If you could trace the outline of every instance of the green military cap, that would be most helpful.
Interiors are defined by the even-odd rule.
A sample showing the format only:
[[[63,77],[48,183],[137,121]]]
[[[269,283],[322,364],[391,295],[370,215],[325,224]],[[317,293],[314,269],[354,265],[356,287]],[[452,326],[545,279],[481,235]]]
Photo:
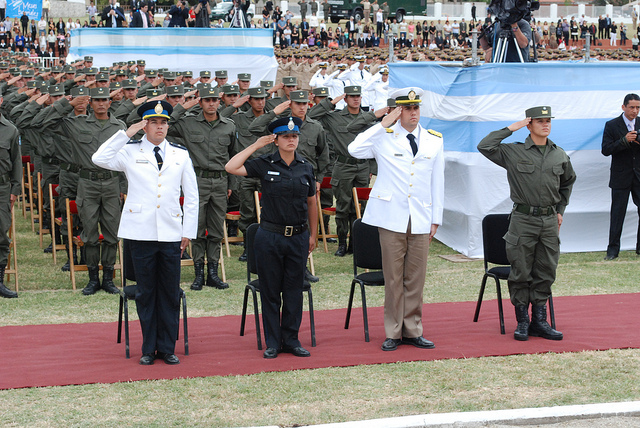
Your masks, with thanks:
[[[122,88],[122,84],[119,82],[111,82],[109,86],[110,91],[114,91]]]
[[[163,72],[163,75],[164,79],[169,80],[175,80],[176,78],[176,74],[175,72],[171,72],[167,71],[168,72]]]
[[[49,84],[47,82],[40,80],[36,80],[36,88],[41,90],[43,92],[48,91]]]
[[[157,77],[158,73],[157,70],[145,70],[145,75],[148,77],[153,77],[153,78]]]
[[[298,90],[290,92],[290,100],[294,102],[306,103],[310,102],[309,101],[308,91],[302,90]]]
[[[116,74],[116,70],[110,70],[109,73],[110,76],[115,76]]]
[[[109,99],[110,97],[110,92],[108,88],[100,87],[98,88],[91,88],[90,91],[90,97],[93,99]]]
[[[123,67],[121,66],[126,66],[127,64],[127,62],[125,61],[121,61],[117,63],[117,65]]]
[[[255,87],[253,88],[249,88],[247,91],[248,95],[252,98],[265,98],[269,96],[263,87]]]
[[[178,77],[179,77],[183,75],[183,72],[181,71],[176,71],[175,73],[177,78]]]
[[[202,70],[204,71],[200,71],[199,75],[201,76],[199,77],[211,77],[211,73],[210,71],[206,71]]]
[[[64,73],[75,73],[76,71],[76,70],[73,66],[69,65],[65,65],[63,68]]]
[[[317,97],[325,97],[329,96],[329,89],[326,87],[318,87],[312,89],[312,93]]]
[[[219,98],[220,94],[220,88],[217,87],[213,88],[209,87],[201,87],[198,92],[198,95],[201,99],[206,98]]]
[[[63,85],[59,84],[55,84],[57,85],[51,85],[48,87],[48,91],[49,95],[54,96],[64,96],[65,94]]]
[[[86,96],[90,95],[89,88],[82,86],[77,86],[79,87],[75,87],[71,88],[71,93],[72,97]]]
[[[48,67],[41,67],[38,69],[39,73],[47,73],[52,71],[52,69]]]
[[[54,66],[51,69],[53,73],[62,73],[63,71],[63,67],[58,65]]]
[[[119,69],[115,71],[115,75],[118,76],[126,76],[128,74],[126,70],[122,69]]]
[[[282,81],[285,87],[286,86],[297,86],[297,78],[293,76],[285,76],[287,77],[283,77]]]
[[[14,77],[22,75],[21,74],[20,70],[16,69],[13,71],[11,71],[11,75]]]
[[[137,65],[144,66],[146,65],[146,61],[144,60],[137,60],[136,63]]]
[[[261,82],[260,80],[260,86],[268,89],[273,87],[275,82],[271,81],[262,80]]]
[[[91,56],[85,56],[84,59],[85,62],[93,62],[93,57]]]
[[[119,66],[119,62],[113,62],[112,65],[114,67]]]
[[[99,67],[99,72],[102,73],[109,73],[110,71],[110,67],[102,66],[104,67]]]
[[[174,86],[169,86],[165,88],[167,96],[180,96],[184,95],[184,89],[182,85],[172,85]]]
[[[126,79],[121,82],[123,90],[124,89],[137,89],[138,87],[138,82],[134,79]]]
[[[34,80],[27,82],[26,87],[30,89],[35,88],[39,85],[37,85],[38,82]]]
[[[543,118],[553,118],[551,111],[551,106],[539,106],[530,108],[525,111],[525,116],[532,119]]]
[[[191,71],[183,71],[182,74],[183,77],[192,78],[193,76],[193,72]]]
[[[27,69],[28,70],[22,70],[21,72],[21,76],[25,78],[28,78],[35,77],[35,72],[36,71]]]
[[[360,86],[354,86],[356,85],[352,86],[346,86],[344,89],[344,93],[347,95],[362,95],[361,88]]]
[[[215,72],[215,77],[218,78],[228,78],[228,75],[227,70],[218,70],[216,71]]]
[[[127,60],[127,65],[129,66],[136,65],[136,61],[134,60],[129,60],[128,62]]]
[[[110,79],[109,75],[105,73],[100,73],[96,75],[96,81],[109,81]]]
[[[224,93],[226,95],[240,94],[239,87],[240,86],[234,85],[223,85],[220,89],[220,91]]]
[[[162,90],[157,88],[152,88],[154,89],[148,89],[146,90],[146,94],[147,98],[152,98],[163,94],[163,92]]]
[[[237,76],[239,81],[250,81],[251,79],[251,74],[249,73],[239,73]]]
[[[3,62],[0,62],[0,69],[3,70],[7,70],[9,67],[9,63],[5,61],[1,61]]]
[[[168,68],[158,68],[157,72],[158,72],[159,75],[163,75],[165,73],[169,71]]]
[[[90,67],[92,68],[85,68],[84,70],[84,74],[89,75],[97,75],[98,73],[98,68],[94,67]]]
[[[198,87],[198,89],[204,89],[211,88],[211,84],[209,83],[200,83]]]
[[[13,58],[11,59],[10,60],[10,64],[14,64],[13,65],[17,64],[17,60]]]

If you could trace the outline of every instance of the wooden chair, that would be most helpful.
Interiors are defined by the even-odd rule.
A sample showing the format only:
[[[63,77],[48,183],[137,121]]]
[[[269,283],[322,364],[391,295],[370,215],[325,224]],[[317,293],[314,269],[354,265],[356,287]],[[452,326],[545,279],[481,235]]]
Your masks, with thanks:
[[[369,199],[370,193],[372,189],[367,187],[362,188],[354,187],[352,189],[353,197],[356,213],[356,218],[358,219],[362,218],[362,212],[361,205],[360,201],[368,201]]]
[[[18,275],[18,267],[17,258],[16,241],[15,216],[15,212],[13,207],[11,211],[11,216],[12,220],[8,235],[10,240],[8,257],[7,264],[5,271],[7,278],[7,283],[10,279],[10,275],[14,275],[15,290],[16,294],[19,290]]]
[[[40,223],[40,211],[36,212],[35,213],[38,202],[36,202],[40,199],[41,193],[41,189],[38,184],[38,189],[34,190],[33,176],[32,174],[35,170],[33,165],[29,162],[27,162],[27,169],[28,173],[27,188],[29,203],[32,232],[35,232],[35,223],[37,219]],[[42,239],[40,242],[40,246],[42,249]],[[38,179],[40,175],[38,172]]]
[[[23,217],[25,220],[27,217],[27,207],[31,208],[31,202],[27,195],[26,190],[26,186],[25,184],[28,179],[29,178],[25,179],[25,175],[28,170],[30,174],[29,166],[26,164],[30,164],[30,156],[22,156],[22,160],[23,166],[22,170],[21,187],[21,193],[20,198]]]
[[[39,242],[40,248],[43,248],[43,224],[45,220],[49,220],[44,218],[43,213],[43,202],[42,179],[42,174],[38,172],[37,177],[37,210],[38,214],[32,217],[38,220],[38,228]],[[34,226],[36,224],[31,224]],[[33,213],[33,209],[31,212]]]
[[[76,280],[75,273],[79,271],[88,271],[87,265],[75,265],[73,257],[73,243],[80,249],[84,244],[79,236],[73,236],[73,215],[77,215],[78,211],[76,201],[66,198],[66,208],[68,253],[70,262],[70,276],[72,284],[72,289],[76,291]],[[114,275],[116,270],[120,271],[121,284],[124,284],[124,279],[122,269],[122,244],[120,240],[118,243],[118,256],[117,261],[114,265]],[[101,234],[99,239],[101,242],[103,238]],[[100,264],[99,268],[101,271],[102,267]]]
[[[230,242],[244,242],[244,238],[242,236],[230,237],[228,236],[227,225],[227,221],[236,221],[240,220],[241,216],[239,211],[231,211],[226,213],[224,224],[223,233],[224,233],[223,240],[226,249],[227,257],[231,257],[229,245]]]
[[[50,226],[52,233],[52,253],[54,266],[57,262],[57,257],[56,252],[59,250],[66,250],[65,245],[61,243],[56,244],[55,241],[56,230],[56,226],[60,227],[62,224],[62,218],[55,218],[55,200],[59,195],[58,190],[60,185],[54,184],[49,184],[50,217]]]
[[[317,198],[318,220],[321,229],[321,233],[317,235],[318,242],[321,238],[323,242],[324,252],[328,254],[327,238],[336,238],[339,236],[336,234],[327,234],[324,223],[323,218],[324,215],[335,216],[336,214],[336,208],[335,206],[324,208],[321,207],[320,195],[318,192],[316,196]],[[322,191],[322,189],[331,189],[331,177],[324,177],[320,187]]]

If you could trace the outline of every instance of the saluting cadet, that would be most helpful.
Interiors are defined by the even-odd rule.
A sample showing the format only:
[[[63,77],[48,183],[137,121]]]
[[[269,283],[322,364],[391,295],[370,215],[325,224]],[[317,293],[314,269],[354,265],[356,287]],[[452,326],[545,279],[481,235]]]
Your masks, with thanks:
[[[200,88],[198,105],[203,109],[197,114],[186,114],[171,123],[168,135],[181,138],[188,150],[192,160],[197,178],[199,194],[198,234],[192,244],[195,276],[191,289],[201,290],[204,285],[221,289],[230,287],[218,277],[218,268],[225,216],[227,211],[227,198],[231,193],[229,178],[224,166],[234,153],[237,142],[235,125],[232,120],[219,115],[218,110],[220,103],[220,88]],[[204,262],[205,254],[207,258],[208,272],[206,283],[204,281]]]
[[[491,161],[507,170],[511,198],[514,203],[508,233],[504,236],[507,254],[511,267],[508,283],[511,301],[514,306],[518,324],[513,336],[516,340],[525,341],[531,336],[541,337],[552,340],[562,340],[564,334],[553,329],[547,322],[546,303],[551,294],[551,286],[555,280],[559,254],[559,231],[576,176],[566,152],[550,140],[552,114],[549,105],[527,109],[525,113],[526,118],[487,135],[478,145],[478,150]],[[504,139],[526,126],[530,133],[524,143],[501,143]],[[528,310],[532,305],[532,317],[530,321]]]
[[[180,283],[180,262],[181,254],[196,235],[198,196],[196,179],[191,161],[186,149],[165,139],[172,107],[167,101],[150,101],[137,110],[142,120],[125,131],[120,130],[102,145],[92,157],[94,163],[104,168],[125,173],[129,182],[128,193],[117,234],[127,242],[136,276],[136,305],[143,335],[141,365],[152,365],[156,358],[163,359],[166,364],[176,364],[180,362],[174,352],[179,323]],[[129,140],[141,129],[146,133],[141,140]],[[184,195],[184,204],[181,210],[180,202],[181,190]]]
[[[297,78],[292,76],[287,76],[282,78],[282,82],[267,91],[270,93],[277,93],[278,90],[282,89],[285,96],[279,97],[271,98],[267,100],[266,109],[269,111],[273,110],[276,106],[286,101],[290,101],[290,92],[297,90]]]

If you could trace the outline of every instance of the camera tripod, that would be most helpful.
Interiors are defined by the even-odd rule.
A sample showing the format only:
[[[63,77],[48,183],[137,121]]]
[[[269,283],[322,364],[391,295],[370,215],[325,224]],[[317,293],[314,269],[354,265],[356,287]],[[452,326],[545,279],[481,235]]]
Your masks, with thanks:
[[[523,63],[525,62],[523,58],[521,50],[513,36],[511,29],[508,29],[501,29],[499,34],[499,38],[495,44],[493,58],[493,63],[505,63],[508,50],[509,42],[514,43],[515,49],[518,52],[519,62]]]

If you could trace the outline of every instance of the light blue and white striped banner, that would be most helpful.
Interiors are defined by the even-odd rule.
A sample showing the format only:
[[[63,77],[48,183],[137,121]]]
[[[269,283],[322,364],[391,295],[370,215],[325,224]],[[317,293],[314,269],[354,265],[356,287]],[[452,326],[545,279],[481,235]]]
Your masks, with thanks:
[[[524,118],[524,111],[529,107],[547,105],[551,107],[553,116],[550,139],[567,151],[578,176],[561,230],[562,252],[605,251],[608,243],[610,192],[608,187],[610,159],[600,153],[603,127],[606,121],[620,115],[624,96],[632,92],[640,94],[640,63],[601,62],[592,64],[559,62],[547,62],[532,64],[488,64],[476,67],[445,66],[435,63],[412,63],[390,64],[390,88],[414,86],[424,89],[421,125],[443,133],[446,156],[445,213],[444,222],[436,237],[446,244],[470,257],[482,257],[481,221],[484,216],[491,213],[510,212],[511,204],[505,171],[482,156],[475,148],[480,140],[490,132],[507,126]],[[622,249],[635,249],[638,218],[635,206],[630,204],[622,238]],[[528,134],[525,127],[504,142],[524,141]]]
[[[277,65],[273,48],[272,29],[231,29],[183,28],[83,28],[71,31],[70,50],[68,60],[74,60],[87,55],[93,56],[95,66],[111,66],[112,62],[145,59],[147,69],[168,68],[172,71],[193,71],[196,77],[200,71],[228,70],[229,82],[234,81],[237,73],[252,73],[252,85],[257,85],[260,80],[275,80]]]

